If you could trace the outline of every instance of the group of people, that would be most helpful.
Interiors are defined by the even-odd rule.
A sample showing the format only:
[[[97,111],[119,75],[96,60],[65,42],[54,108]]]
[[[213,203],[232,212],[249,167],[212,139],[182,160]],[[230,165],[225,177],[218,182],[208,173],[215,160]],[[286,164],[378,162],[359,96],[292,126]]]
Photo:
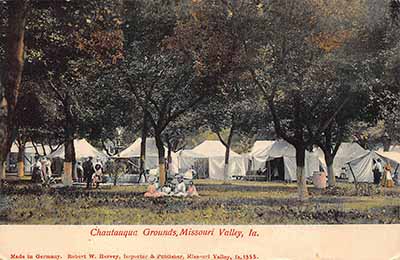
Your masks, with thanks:
[[[374,183],[374,184],[389,188],[393,187],[395,183],[394,182],[391,171],[392,171],[392,166],[388,163],[384,166],[383,167],[382,161],[379,157],[378,159],[374,161],[373,171]],[[397,175],[395,172],[395,177],[397,177]]]
[[[184,177],[180,175],[177,175],[174,181],[166,184],[162,187],[159,186],[157,179],[151,180],[146,193],[143,195],[146,197],[150,197],[155,198],[167,196],[184,197],[194,197],[199,195],[193,181],[189,182],[187,187],[184,181]]]
[[[37,156],[35,158],[35,162],[32,167],[32,182],[37,183],[42,182],[40,183],[45,183],[51,180],[52,176],[51,165],[51,161],[45,157],[41,157]]]
[[[79,183],[86,182],[86,187],[89,188],[92,186],[97,188],[102,181],[103,177],[103,168],[102,164],[99,159],[94,163],[92,157],[90,157],[83,162],[77,162],[76,169],[77,180]],[[45,184],[52,180],[51,160],[45,157],[40,157],[35,157],[35,162],[32,167],[32,182]]]
[[[100,160],[98,159],[94,164],[93,159],[93,157],[90,157],[82,163],[78,161],[76,173],[77,171],[77,176],[78,182],[86,182],[86,188],[89,188],[88,189],[92,186],[98,188],[103,178],[103,166]]]

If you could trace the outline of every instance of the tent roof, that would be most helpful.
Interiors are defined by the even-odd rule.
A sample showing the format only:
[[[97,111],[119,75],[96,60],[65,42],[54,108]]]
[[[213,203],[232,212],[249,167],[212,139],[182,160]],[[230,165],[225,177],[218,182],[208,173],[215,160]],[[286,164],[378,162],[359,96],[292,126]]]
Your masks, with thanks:
[[[79,160],[85,158],[91,157],[96,158],[101,158],[103,159],[107,157],[105,154],[99,151],[94,147],[85,139],[75,139],[74,141],[75,153],[76,159]],[[59,147],[56,151],[49,155],[50,158],[54,158],[58,157],[61,158],[65,158],[65,146],[63,143],[63,145]]]
[[[265,154],[273,145],[275,142],[276,141],[268,140],[260,140],[255,142],[250,153],[248,154],[251,156],[261,156]]]
[[[348,161],[347,164],[352,163],[361,159],[367,156],[371,155],[372,156],[370,157],[375,159],[380,157],[387,160],[394,162],[392,163],[400,164],[400,153],[398,152],[388,152],[374,151],[366,150],[363,154],[353,159]]]
[[[337,154],[339,156],[344,156],[342,157],[349,156],[347,157],[353,156],[351,157],[365,153],[366,150],[363,148],[357,143],[342,143],[339,148]]]
[[[389,160],[395,163],[400,164],[400,153],[398,152],[381,152],[377,151],[376,153],[380,156]]]
[[[182,157],[195,158],[208,158],[208,157],[202,154],[196,152],[192,150],[182,150],[178,152],[178,156]]]
[[[134,143],[133,143],[119,154],[118,158],[129,158],[140,157],[142,138],[137,138],[139,139],[136,139]],[[146,156],[153,157],[158,157],[158,150],[156,145],[155,138],[146,138]],[[166,146],[164,150],[167,150]]]
[[[335,158],[340,158],[338,157],[346,158],[347,161],[352,159],[353,158],[357,158],[366,154],[366,150],[363,148],[357,143],[343,142],[340,146],[336,154]],[[321,148],[318,148],[317,151],[319,159],[319,160],[325,164],[325,159],[324,154]]]
[[[25,153],[28,154],[36,154],[36,151],[34,147],[32,142],[27,142],[25,145]],[[15,141],[12,145],[10,152],[13,153],[18,153],[18,146],[16,142]],[[40,155],[44,155],[43,151],[43,147],[39,144],[36,144],[36,146]],[[48,145],[44,145],[44,148],[46,152],[46,154],[50,154],[51,152],[51,150],[49,146]]]
[[[283,140],[278,140],[274,141],[257,141],[254,145],[250,154],[252,156],[256,158],[259,157],[265,158],[270,157],[270,158],[289,157],[295,157],[296,155],[296,151],[294,146]]]
[[[266,151],[268,156],[273,158],[286,157],[295,157],[296,155],[296,151],[294,146],[283,140],[277,140],[279,141],[275,141],[268,151]]]
[[[296,151],[295,147],[284,140],[278,140],[276,141],[272,141],[272,145],[259,152],[258,153],[255,157],[255,158],[260,157],[273,159],[274,158],[282,158],[280,157],[295,158],[296,156]],[[313,157],[317,157],[315,156],[317,155],[312,152],[306,151],[306,157],[312,156]]]
[[[219,141],[215,140],[206,140],[191,150],[192,151],[205,157],[224,157],[225,155],[226,149],[224,145]],[[231,150],[230,151],[230,157],[242,157],[239,154]]]

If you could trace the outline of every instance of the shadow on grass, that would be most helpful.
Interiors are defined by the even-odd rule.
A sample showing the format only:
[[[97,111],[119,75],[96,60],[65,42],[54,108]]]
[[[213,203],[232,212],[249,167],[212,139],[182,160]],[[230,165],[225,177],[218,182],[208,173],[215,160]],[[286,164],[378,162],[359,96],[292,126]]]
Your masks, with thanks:
[[[0,209],[0,223],[4,224],[13,223],[23,224],[32,223],[47,224],[51,223],[56,224],[318,224],[369,223],[399,223],[399,207],[391,207],[375,208],[366,210],[346,209],[343,204],[363,202],[355,197],[346,197],[325,195],[321,192],[304,202],[300,202],[296,197],[296,187],[276,186],[218,185],[200,184],[197,188],[206,195],[214,192],[217,196],[202,196],[198,198],[178,198],[166,197],[154,199],[144,198],[143,192],[139,191],[142,187],[88,190],[77,187],[65,188],[50,188],[44,189],[38,185],[16,186],[10,186],[1,190]],[[268,198],[269,192],[282,192],[281,197],[275,195]],[[225,191],[234,191],[235,197],[230,196],[224,197]],[[255,197],[254,192],[262,192],[261,197]],[[311,193],[315,193],[311,188]]]
[[[208,191],[214,191],[223,192],[227,191],[246,192],[296,192],[297,190],[296,186],[291,186],[283,184],[272,185],[268,186],[254,186],[246,185],[234,184],[236,185],[228,184],[199,184],[195,185],[197,186],[199,190]]]

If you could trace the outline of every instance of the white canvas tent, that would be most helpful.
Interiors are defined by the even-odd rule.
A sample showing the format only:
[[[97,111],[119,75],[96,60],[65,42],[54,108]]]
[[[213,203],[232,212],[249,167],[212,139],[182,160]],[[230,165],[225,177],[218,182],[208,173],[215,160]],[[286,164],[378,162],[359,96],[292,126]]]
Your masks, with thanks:
[[[207,159],[208,157],[202,154],[195,152],[192,150],[182,150],[178,152],[179,169],[183,171],[190,169],[194,165],[194,161],[198,159]]]
[[[282,158],[284,166],[284,179],[288,181],[293,181],[297,180],[296,173],[297,164],[296,163],[296,152],[295,147],[283,140],[279,140],[277,141],[270,141],[264,142],[265,146],[263,150],[260,142],[257,148],[252,150],[253,156],[252,156],[255,161],[255,166],[259,168],[264,168],[267,161],[271,161],[275,159]],[[305,160],[305,169],[306,177],[309,177],[313,175],[313,173],[319,171],[319,163],[318,156],[314,153],[306,151]]]
[[[156,145],[155,138],[146,138],[146,154],[145,167],[148,169],[156,169],[159,167],[158,154],[158,150]],[[141,151],[141,143],[142,139],[138,137],[138,139],[123,151],[119,153],[118,158],[128,159],[135,158],[139,159]],[[176,154],[172,151],[172,161],[171,170],[174,174],[178,172],[178,159]],[[165,151],[165,156],[167,156],[167,151],[168,151],[167,147],[164,147]]]
[[[275,141],[267,140],[260,140],[255,142],[253,146],[251,151],[248,156],[251,161],[251,169],[254,170],[258,170],[260,167],[261,169],[265,167],[266,159],[265,161],[266,155],[273,145]]]
[[[179,172],[185,172],[192,168],[196,171],[198,179],[199,178],[208,178],[208,157],[202,154],[197,153],[191,150],[182,150],[177,153],[178,157],[178,160]]]
[[[97,159],[103,160],[107,159],[107,155],[98,150],[94,147],[85,139],[75,139],[74,142],[75,154],[76,160],[81,160],[85,158],[92,157],[95,159],[99,158]],[[48,156],[50,158],[60,158],[65,159],[65,146],[63,143],[58,149]]]
[[[224,178],[225,155],[226,149],[224,145],[220,141],[216,141],[206,140],[191,150],[190,152],[197,155],[208,159],[209,173],[209,179],[223,180]],[[228,172],[229,177],[236,176],[245,176],[246,172],[245,166],[244,157],[231,150],[230,153]]]
[[[347,167],[346,163],[351,160],[365,154],[366,150],[361,147],[358,143],[342,143],[339,148],[334,159],[333,166],[334,172],[337,177],[341,176],[342,168]],[[321,163],[325,170],[326,171],[327,171],[327,167],[325,159],[324,154],[321,148],[318,148],[317,151],[319,159]]]
[[[42,145],[36,145],[37,149],[37,152],[32,142],[27,142],[25,145],[24,156],[25,160],[24,161],[24,171],[26,175],[29,175],[31,170],[32,165],[35,161],[35,157],[38,151],[39,156],[42,156],[47,155],[51,153],[51,149],[48,145],[44,145],[42,148]],[[17,144],[18,143],[14,142],[11,147],[11,149],[7,159],[7,174],[10,175],[16,175],[17,173],[17,157],[19,149]]]
[[[49,146],[48,145],[44,145],[42,148],[42,145],[36,144],[37,149],[40,156],[43,156],[51,153],[51,150]],[[32,142],[27,142],[25,145],[25,154],[36,154],[36,151]],[[15,141],[12,145],[10,152],[13,153],[18,153],[18,146],[16,142]],[[44,146],[44,150],[43,152],[43,148]]]
[[[346,163],[350,166],[349,183],[354,181],[353,173],[358,183],[359,182],[365,182],[372,183],[374,179],[373,178],[373,167],[374,165],[373,160],[380,158],[384,163],[382,164],[390,163],[394,171],[399,171],[400,159],[400,153],[396,152],[390,152],[368,151],[366,150],[364,154]]]

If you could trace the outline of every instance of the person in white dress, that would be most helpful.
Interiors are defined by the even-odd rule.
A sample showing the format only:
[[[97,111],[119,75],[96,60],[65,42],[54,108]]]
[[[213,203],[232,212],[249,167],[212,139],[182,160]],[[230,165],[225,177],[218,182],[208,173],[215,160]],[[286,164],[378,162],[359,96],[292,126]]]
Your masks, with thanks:
[[[178,185],[176,186],[174,196],[181,197],[183,197],[187,195],[186,186],[184,182],[184,179],[181,177],[179,177],[178,180]]]

